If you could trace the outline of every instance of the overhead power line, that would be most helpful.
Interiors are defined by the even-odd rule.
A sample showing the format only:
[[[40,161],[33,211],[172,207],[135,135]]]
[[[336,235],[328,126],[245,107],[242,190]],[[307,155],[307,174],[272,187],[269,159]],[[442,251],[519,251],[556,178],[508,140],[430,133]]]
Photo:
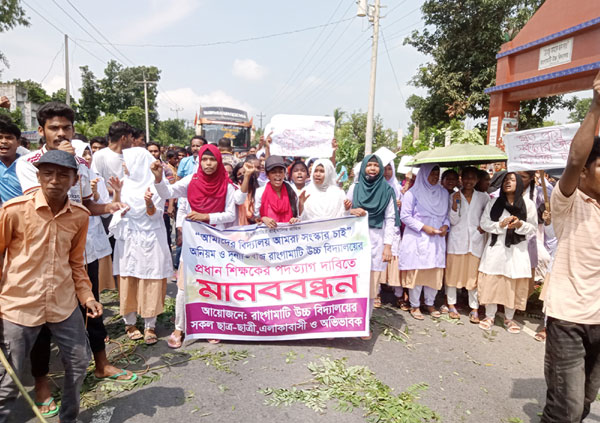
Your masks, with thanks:
[[[181,44],[137,44],[113,43],[114,46],[144,48],[192,48],[205,47],[228,44],[235,44],[272,38],[299,33],[321,28],[351,20],[355,18],[354,16],[336,21],[304,28],[260,36],[249,37],[235,40],[227,40],[205,43]],[[89,43],[105,44],[100,42],[82,39],[78,39],[77,41]]]
[[[386,53],[396,84],[398,90],[403,103],[404,105],[405,101],[405,100],[398,80],[396,72],[391,59],[385,37],[383,31],[382,27],[380,30],[382,37],[383,42]]]
[[[64,49],[64,45],[62,43],[60,48],[54,57],[51,62],[51,64],[48,70],[42,79],[41,78],[40,84],[44,84],[43,83],[50,73],[52,69],[54,66],[56,60],[60,54],[63,50]]]

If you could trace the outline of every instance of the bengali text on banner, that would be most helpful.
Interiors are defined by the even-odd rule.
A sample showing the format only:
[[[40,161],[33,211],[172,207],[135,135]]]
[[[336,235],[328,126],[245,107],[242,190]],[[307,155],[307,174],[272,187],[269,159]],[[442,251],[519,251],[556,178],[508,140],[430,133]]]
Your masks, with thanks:
[[[246,340],[275,340],[365,336],[369,334],[368,308],[369,304],[370,246],[367,217],[348,217],[336,219],[279,226],[275,229],[254,226],[219,230],[206,224],[188,221],[184,222],[182,251],[186,296],[186,337],[191,338]]]

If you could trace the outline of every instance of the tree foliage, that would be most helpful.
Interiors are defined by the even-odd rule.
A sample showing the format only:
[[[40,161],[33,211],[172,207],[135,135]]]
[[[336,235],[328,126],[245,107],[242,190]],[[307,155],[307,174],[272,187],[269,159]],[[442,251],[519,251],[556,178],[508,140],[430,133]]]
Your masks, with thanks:
[[[413,85],[428,89],[428,97],[410,96],[406,103],[407,107],[412,110],[412,121],[424,127],[447,123],[456,118],[463,119],[468,116],[474,118],[486,118],[489,110],[489,96],[483,91],[495,84],[496,55],[503,43],[512,39],[537,10],[544,0],[496,0],[492,1],[470,0],[426,0],[422,7],[425,29],[414,32],[404,41],[422,53],[431,56],[433,60],[421,66],[412,80]],[[524,128],[541,124],[546,116],[556,108],[566,105],[560,97],[548,97],[522,103],[520,126]]]
[[[29,26],[30,24],[29,20],[20,4],[20,0],[2,0],[0,3],[0,33],[5,32],[18,26]],[[0,50],[0,63],[4,64],[7,67],[9,67],[9,63],[7,58]]]
[[[169,120],[160,121],[158,128],[157,135],[152,139],[164,145],[174,144],[184,146],[193,135],[194,129],[185,127],[185,121],[182,119],[167,119]]]
[[[23,81],[19,79],[14,79],[8,83],[16,84],[18,88],[24,89],[27,93],[27,97],[29,101],[39,104],[43,104],[49,101],[51,101],[51,97],[42,86],[40,83],[31,80],[27,80]]]
[[[573,123],[578,122],[582,122],[586,115],[589,110],[592,100],[592,98],[586,98],[580,99],[576,97],[573,97],[573,109],[569,115],[569,121]]]
[[[85,121],[93,125],[99,116],[100,116],[102,100],[100,95],[98,82],[92,71],[89,70],[88,66],[81,66],[80,69],[81,73],[82,85],[79,91],[81,95],[80,102],[80,117]]]
[[[355,163],[362,160],[364,156],[366,130],[367,114],[362,112],[353,112],[355,113],[341,115],[339,127],[335,132],[335,136],[338,144],[338,149],[336,155],[336,162],[345,166],[349,169],[353,167]],[[385,129],[381,118],[378,114],[374,120],[374,129],[373,152],[384,145],[395,152],[397,141],[397,133],[390,129]]]

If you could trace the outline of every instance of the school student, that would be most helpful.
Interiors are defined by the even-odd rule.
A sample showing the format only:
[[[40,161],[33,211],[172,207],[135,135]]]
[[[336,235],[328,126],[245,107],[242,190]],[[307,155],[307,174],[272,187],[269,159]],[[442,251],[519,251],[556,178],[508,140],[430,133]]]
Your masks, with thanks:
[[[494,323],[498,304],[503,304],[505,312],[504,326],[509,333],[519,333],[521,329],[514,319],[515,310],[525,310],[528,296],[529,279],[531,278],[531,269],[527,238],[533,236],[537,228],[537,214],[535,204],[528,198],[523,196],[524,187],[521,177],[514,172],[504,173],[498,198],[490,200],[482,215],[480,223],[481,228],[490,235],[483,253],[479,267],[478,286],[479,302],[485,306],[485,318],[479,322],[479,327],[484,330],[490,330]]]
[[[341,217],[347,214],[346,210],[350,208],[351,202],[347,200],[344,191],[337,186],[335,169],[331,161],[327,159],[318,159],[313,166],[311,176],[311,183],[306,188],[306,200],[302,203],[300,221],[308,221]]]
[[[403,197],[401,213],[401,219],[405,226],[399,257],[399,268],[402,272],[402,283],[404,287],[409,289],[410,311],[412,317],[422,321],[424,317],[420,310],[422,292],[424,295],[424,301],[428,311],[433,318],[437,318],[441,315],[439,311],[435,309],[434,302],[437,292],[442,286],[446,254],[446,236],[450,223],[448,218],[449,196],[448,191],[438,184],[440,173],[439,166],[431,164],[421,165],[414,185]]]
[[[462,189],[451,196],[451,205],[449,213],[450,229],[447,241],[447,256],[445,280],[449,317],[455,319],[461,318],[456,310],[457,296],[457,289],[466,288],[468,293],[470,311],[469,316],[471,323],[479,323],[478,311],[479,307],[477,296],[477,278],[480,259],[485,245],[485,233],[480,226],[481,217],[489,199],[488,195],[474,189],[478,181],[478,170],[473,167],[465,167],[461,173]]]
[[[255,217],[260,219],[267,227],[272,228],[277,227],[277,223],[295,223],[299,221],[298,216],[298,198],[293,188],[285,180],[286,168],[283,158],[279,156],[269,156],[265,162],[265,169],[268,182],[256,191],[255,204]]]

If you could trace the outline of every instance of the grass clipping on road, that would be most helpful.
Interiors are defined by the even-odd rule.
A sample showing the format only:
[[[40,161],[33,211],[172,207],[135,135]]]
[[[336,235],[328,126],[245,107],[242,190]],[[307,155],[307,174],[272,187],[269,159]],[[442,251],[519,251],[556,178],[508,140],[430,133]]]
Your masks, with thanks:
[[[294,386],[290,389],[284,389],[266,388],[259,391],[268,397],[264,400],[266,405],[277,406],[283,405],[287,406],[297,403],[302,403],[317,412],[324,412],[330,401],[337,401],[336,410],[344,412],[352,412],[356,407],[365,411],[365,416],[368,422],[390,423],[395,422],[410,423],[433,422],[439,421],[439,416],[426,406],[418,403],[418,392],[427,388],[425,384],[416,385],[398,395],[394,395],[392,388],[377,379],[372,371],[365,366],[347,366],[346,359],[337,359],[321,358],[320,363],[310,362],[307,366],[313,377],[311,381],[302,384],[313,384],[310,388],[299,389]]]

